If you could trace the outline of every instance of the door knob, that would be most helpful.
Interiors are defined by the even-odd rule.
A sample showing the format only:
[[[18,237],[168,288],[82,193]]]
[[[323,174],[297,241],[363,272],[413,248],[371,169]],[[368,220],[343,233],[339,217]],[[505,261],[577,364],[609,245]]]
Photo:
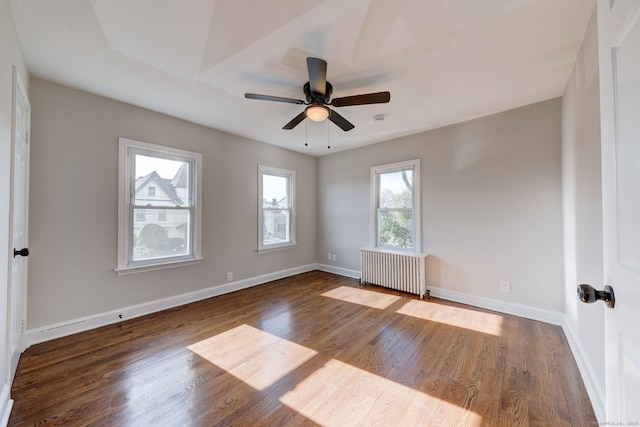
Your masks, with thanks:
[[[593,303],[599,300],[603,300],[608,308],[614,308],[615,304],[615,295],[612,287],[608,285],[605,286],[603,291],[599,291],[594,288],[590,285],[586,284],[580,284],[577,289],[578,298],[583,302],[588,303]]]
[[[20,250],[18,250],[14,248],[13,255],[14,259],[17,255],[19,255],[23,257],[27,257],[29,254],[29,250],[28,248],[24,248]]]

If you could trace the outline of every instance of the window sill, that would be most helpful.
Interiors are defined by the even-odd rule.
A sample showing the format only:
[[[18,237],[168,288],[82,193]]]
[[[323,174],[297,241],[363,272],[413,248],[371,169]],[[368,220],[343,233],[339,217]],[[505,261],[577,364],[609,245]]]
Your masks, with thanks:
[[[283,246],[267,247],[261,248],[257,250],[258,254],[260,254],[279,251],[296,248],[297,244],[298,243],[292,243],[294,244],[281,245]]]
[[[126,275],[150,271],[179,267],[190,265],[199,264],[203,259],[202,257],[198,257],[192,259],[166,262],[154,264],[148,264],[136,266],[128,267],[128,266],[116,268],[115,271],[118,276]]]
[[[413,249],[402,249],[383,247],[375,247],[369,246],[360,248],[361,251],[376,252],[382,253],[402,255],[418,257],[425,257],[430,254],[426,252],[417,251]]]

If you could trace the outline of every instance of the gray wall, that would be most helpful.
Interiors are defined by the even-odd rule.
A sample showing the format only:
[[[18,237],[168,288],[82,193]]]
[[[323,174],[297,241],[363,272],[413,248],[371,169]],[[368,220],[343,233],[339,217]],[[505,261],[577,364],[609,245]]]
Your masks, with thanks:
[[[234,281],[316,262],[316,158],[206,128],[163,115],[33,78],[31,82],[32,128],[30,219],[30,244],[32,252],[29,268],[28,325],[30,329],[169,297],[226,283],[226,272],[234,272]],[[120,136],[199,152],[203,154],[202,247],[204,261],[197,265],[119,276],[113,271],[116,265],[118,140]],[[257,255],[257,164],[296,170],[297,234],[298,247],[293,249]]]
[[[599,419],[604,419],[605,358],[604,353],[604,304],[584,304],[579,302],[576,296],[576,286],[581,283],[589,283],[599,288],[604,282],[603,269],[602,213],[599,89],[597,24],[595,11],[586,32],[585,38],[574,69],[563,96],[563,171],[565,282],[566,303],[565,308],[565,328],[569,328],[578,348],[578,354],[584,358],[583,374],[594,387],[590,394]]]
[[[562,231],[561,157],[561,99],[555,99],[468,122],[318,158],[318,254],[322,263],[359,271],[359,248],[369,244],[370,213],[369,167],[376,165],[421,158],[422,250],[429,253],[426,285],[558,312],[564,311]],[[511,281],[512,293],[499,292],[500,280]],[[337,254],[337,263],[325,261],[328,252]]]

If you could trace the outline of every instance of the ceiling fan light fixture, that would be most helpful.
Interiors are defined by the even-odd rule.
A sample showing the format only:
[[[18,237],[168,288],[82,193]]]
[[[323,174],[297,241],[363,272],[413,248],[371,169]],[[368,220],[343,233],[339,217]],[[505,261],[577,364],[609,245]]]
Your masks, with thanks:
[[[329,117],[330,111],[328,108],[322,105],[312,105],[307,107],[305,111],[306,116],[311,120],[316,122],[320,122],[325,120]]]

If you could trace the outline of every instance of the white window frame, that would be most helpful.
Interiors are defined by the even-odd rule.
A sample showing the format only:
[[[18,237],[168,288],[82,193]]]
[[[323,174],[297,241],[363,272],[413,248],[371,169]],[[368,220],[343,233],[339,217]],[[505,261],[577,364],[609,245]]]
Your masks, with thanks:
[[[258,165],[258,253],[261,253],[291,248],[296,246],[296,226],[295,189],[295,179],[296,171],[283,169],[262,165]],[[264,212],[270,208],[263,208],[263,178],[264,174],[288,178],[288,192],[289,208],[279,208],[273,210],[288,210],[290,219],[289,224],[289,241],[275,244],[264,244]]]
[[[119,142],[118,194],[118,247],[116,273],[120,275],[187,265],[198,263],[202,259],[201,252],[201,208],[202,154],[194,152],[120,137]],[[191,199],[190,216],[191,224],[190,247],[189,254],[159,259],[133,261],[133,235],[135,191],[135,185],[134,162],[135,154],[142,154],[165,159],[190,162]]]
[[[370,168],[370,184],[371,191],[370,222],[371,226],[370,235],[370,247],[375,248],[412,252],[421,252],[421,240],[422,242],[421,228],[420,175],[420,159],[405,161],[389,164],[374,166]],[[379,226],[378,221],[380,180],[379,179],[380,174],[403,171],[404,170],[412,170],[413,176],[413,184],[412,205],[413,231],[412,237],[414,248],[400,248],[383,246],[379,246]]]

